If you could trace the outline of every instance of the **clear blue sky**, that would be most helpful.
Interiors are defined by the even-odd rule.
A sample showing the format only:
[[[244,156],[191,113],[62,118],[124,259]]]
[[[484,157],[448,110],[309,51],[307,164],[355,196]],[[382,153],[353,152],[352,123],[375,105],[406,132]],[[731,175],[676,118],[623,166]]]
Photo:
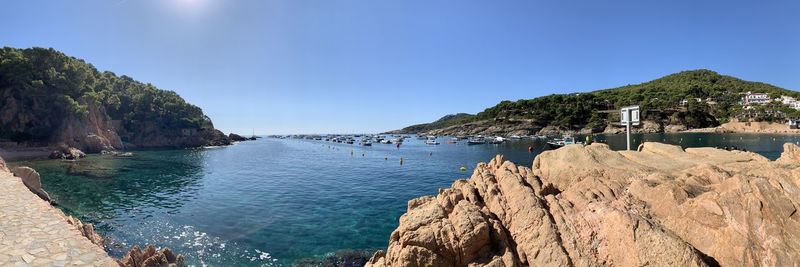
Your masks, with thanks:
[[[800,89],[800,1],[609,1],[363,0],[283,0],[93,0],[51,1],[23,0],[2,2],[0,45],[19,47],[51,47],[93,63],[99,70],[108,70],[175,91],[204,110],[222,131],[269,133],[366,132],[390,130],[416,123],[428,122],[446,114],[460,112],[476,113],[503,100],[530,98],[553,93],[578,92],[642,82],[681,70],[705,68],[750,80],[762,81],[790,89]]]

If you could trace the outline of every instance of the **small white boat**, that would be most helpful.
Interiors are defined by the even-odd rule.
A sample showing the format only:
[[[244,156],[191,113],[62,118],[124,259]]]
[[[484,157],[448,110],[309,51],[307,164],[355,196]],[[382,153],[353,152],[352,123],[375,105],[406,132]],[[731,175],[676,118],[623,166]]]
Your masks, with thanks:
[[[367,139],[363,139],[360,143],[360,145],[365,146],[372,146],[372,143]]]
[[[489,144],[500,144],[507,140],[506,139],[502,137],[492,137],[494,138],[489,138],[488,141]]]
[[[441,144],[437,141],[435,136],[428,136],[426,142],[425,140],[425,144],[430,145],[437,145]]]
[[[441,144],[437,141],[432,139],[429,139],[425,141],[425,144],[430,145],[437,145]]]
[[[568,145],[577,144],[584,144],[581,142],[576,141],[574,137],[568,136],[563,138],[565,139],[556,139],[547,142],[547,145],[555,149]]]

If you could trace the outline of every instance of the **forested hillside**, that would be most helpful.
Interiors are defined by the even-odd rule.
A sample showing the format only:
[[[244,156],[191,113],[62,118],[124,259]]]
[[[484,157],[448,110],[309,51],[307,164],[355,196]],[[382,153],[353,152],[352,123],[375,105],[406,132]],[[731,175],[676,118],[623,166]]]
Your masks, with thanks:
[[[120,76],[108,71],[99,71],[90,64],[52,49],[37,48],[23,49],[5,47],[0,52],[0,140],[35,145],[63,143],[89,150],[118,149],[124,146],[151,147],[172,147],[197,146],[228,143],[223,134],[214,129],[212,122],[198,107],[186,102],[174,92],[159,89],[150,84],[139,82],[127,76]]]
[[[472,123],[481,127],[490,127],[486,121],[492,122],[497,126],[511,122],[525,122],[530,130],[534,132],[546,127],[568,130],[598,132],[619,120],[617,111],[620,107],[630,105],[640,105],[643,111],[643,119],[655,122],[662,127],[666,125],[680,125],[690,128],[712,127],[736,117],[761,121],[775,121],[790,117],[800,117],[800,112],[778,102],[754,107],[750,110],[744,111],[741,102],[744,92],[768,93],[772,99],[782,96],[800,97],[800,93],[763,83],[746,81],[734,77],[722,75],[709,70],[695,70],[676,73],[645,83],[584,93],[558,94],[529,99],[513,101],[504,101],[479,113],[473,117],[439,121],[434,124],[424,124],[403,128],[401,132],[414,132],[418,129],[439,129]]]

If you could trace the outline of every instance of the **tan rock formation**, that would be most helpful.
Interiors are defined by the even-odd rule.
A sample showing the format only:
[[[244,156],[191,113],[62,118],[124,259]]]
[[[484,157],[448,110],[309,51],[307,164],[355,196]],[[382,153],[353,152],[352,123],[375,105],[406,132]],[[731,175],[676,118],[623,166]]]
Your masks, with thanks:
[[[50,154],[49,159],[59,159],[76,160],[82,158],[86,156],[84,152],[74,147],[68,146],[64,144],[60,144],[57,149]]]
[[[471,178],[454,182],[451,188],[441,190],[436,197],[423,197],[409,201],[407,213],[401,217],[399,227],[392,233],[387,251],[375,253],[367,266],[591,266],[604,265],[627,266],[655,265],[660,266],[791,266],[800,261],[800,217],[797,213],[797,204],[800,200],[800,147],[790,144],[785,145],[785,152],[778,161],[770,161],[758,154],[709,148],[682,149],[677,146],[646,142],[636,151],[612,151],[605,144],[574,145],[542,153],[533,161],[533,168],[519,167],[499,156],[488,163],[479,164]]]
[[[70,216],[66,216],[66,221],[70,224],[76,227],[76,228],[82,235],[88,239],[94,244],[98,245],[99,247],[104,248],[104,241],[103,237],[96,233],[92,224],[85,224],[77,218]]]
[[[3,158],[1,156],[0,159],[0,172],[7,172],[9,171],[7,166]]]
[[[24,167],[19,167],[13,168],[12,172],[15,176],[20,178],[25,186],[34,193],[42,199],[52,204],[52,200],[49,195],[41,186],[41,181],[39,173],[32,168],[23,166]]]
[[[178,267],[186,266],[185,261],[182,255],[176,255],[168,248],[164,248],[160,250],[156,250],[154,246],[149,245],[142,251],[139,246],[135,246],[118,262],[121,267],[149,267],[151,266]]]
[[[62,122],[55,140],[66,144],[71,147],[75,147],[89,153],[98,153],[104,150],[111,150],[120,149],[123,147],[121,139],[117,133],[117,129],[112,125],[111,121],[104,108],[90,105],[89,110],[86,116],[69,116]]]

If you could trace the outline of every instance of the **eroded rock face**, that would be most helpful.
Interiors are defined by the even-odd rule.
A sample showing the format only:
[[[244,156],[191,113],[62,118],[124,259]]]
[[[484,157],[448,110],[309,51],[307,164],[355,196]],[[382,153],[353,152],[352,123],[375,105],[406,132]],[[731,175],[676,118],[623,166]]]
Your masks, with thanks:
[[[49,195],[41,186],[41,181],[39,173],[32,168],[22,166],[24,167],[19,167],[13,168],[12,173],[16,176],[20,178],[25,186],[34,193],[42,199],[50,203],[54,203],[53,202]]]
[[[186,266],[184,257],[181,255],[176,255],[168,248],[164,248],[160,250],[156,250],[154,246],[149,245],[142,251],[139,246],[135,246],[118,262],[121,267],[143,267],[158,266],[181,267]]]
[[[104,241],[103,237],[96,233],[95,228],[94,230],[93,224],[85,224],[78,219],[72,216],[66,216],[66,221],[77,228],[81,234],[95,244],[104,249]]]
[[[9,171],[7,166],[3,158],[1,156],[0,158],[0,171],[7,171],[5,172]]]
[[[800,261],[800,217],[797,213],[797,204],[800,200],[800,147],[788,143],[782,158],[774,162],[754,153],[706,148],[682,149],[677,146],[646,142],[636,151],[611,151],[605,144],[573,145],[543,153],[534,159],[533,168],[519,167],[499,156],[488,163],[480,163],[470,179],[456,181],[449,189],[442,189],[436,197],[423,197],[409,201],[407,213],[400,218],[400,224],[390,237],[388,250],[375,253],[367,266],[588,266],[605,265],[628,266],[656,265],[663,266],[790,266]]]

